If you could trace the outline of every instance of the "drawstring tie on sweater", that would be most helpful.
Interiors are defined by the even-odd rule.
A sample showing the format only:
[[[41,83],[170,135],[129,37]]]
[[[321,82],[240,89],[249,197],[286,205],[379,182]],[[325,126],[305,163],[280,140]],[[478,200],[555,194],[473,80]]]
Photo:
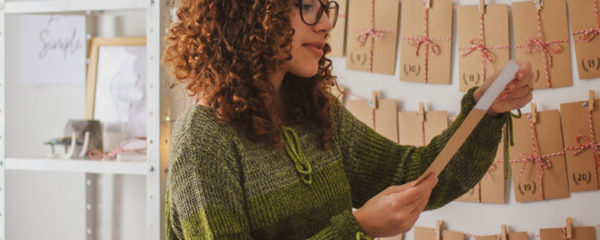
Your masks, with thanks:
[[[285,146],[287,152],[290,158],[294,161],[295,165],[297,171],[300,175],[301,180],[306,184],[312,184],[312,167],[308,161],[301,148],[296,132],[291,128],[282,125],[282,140]]]
[[[513,122],[512,120],[514,118],[518,119],[522,117],[521,109],[517,109],[518,113],[516,114],[511,113],[513,112],[508,112],[508,114],[505,114],[505,119],[506,125],[504,129],[504,151],[505,173],[504,175],[506,180],[508,178],[509,174],[510,161],[508,160],[510,159],[509,152],[509,145],[514,146]]]

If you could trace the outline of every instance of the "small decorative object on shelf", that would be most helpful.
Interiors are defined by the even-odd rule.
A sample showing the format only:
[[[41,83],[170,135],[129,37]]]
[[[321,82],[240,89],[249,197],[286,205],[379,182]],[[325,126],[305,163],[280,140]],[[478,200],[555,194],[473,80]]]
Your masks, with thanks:
[[[83,158],[92,150],[102,150],[102,135],[100,122],[95,120],[69,120],[64,131],[64,137],[54,138],[44,143],[51,146],[51,151],[49,155],[50,158],[71,159],[77,154],[78,158]],[[55,151],[55,145],[63,145],[65,148],[65,153],[62,154]]]

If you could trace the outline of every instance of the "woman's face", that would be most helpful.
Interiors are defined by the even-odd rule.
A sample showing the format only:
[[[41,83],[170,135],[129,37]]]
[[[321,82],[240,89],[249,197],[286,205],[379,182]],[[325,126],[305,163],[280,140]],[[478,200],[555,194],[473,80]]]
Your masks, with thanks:
[[[296,33],[293,36],[291,53],[292,58],[288,63],[288,72],[289,72],[297,76],[306,78],[314,76],[318,71],[319,61],[323,56],[323,49],[325,45],[325,37],[330,32],[333,27],[328,18],[327,14],[323,13],[321,18],[316,25],[310,26],[304,23],[300,15],[299,9],[297,5],[294,5],[292,9],[291,24]],[[318,8],[320,6],[313,6]]]

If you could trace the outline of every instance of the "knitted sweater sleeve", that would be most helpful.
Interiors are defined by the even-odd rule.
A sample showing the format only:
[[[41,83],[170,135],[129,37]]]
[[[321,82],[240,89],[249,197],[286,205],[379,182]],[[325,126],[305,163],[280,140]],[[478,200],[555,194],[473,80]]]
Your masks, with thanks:
[[[428,145],[420,147],[400,145],[385,138],[357,119],[346,109],[340,104],[334,105],[332,112],[332,122],[335,140],[343,155],[346,174],[351,186],[353,206],[358,208],[375,195],[391,185],[400,185],[416,179],[426,170],[474,106],[473,92],[477,88],[473,88],[464,95],[461,103],[461,112],[447,130],[434,138]],[[428,210],[441,207],[465,193],[475,185],[484,175],[493,161],[501,136],[505,113],[497,117],[485,116],[439,176],[439,181],[432,193],[426,208]]]
[[[194,116],[193,111],[187,111],[178,120],[174,128],[167,186],[166,205],[166,240],[211,239],[251,239],[250,226],[244,204],[244,195],[241,182],[241,173],[235,169],[240,169],[227,147],[230,143],[219,134],[219,130],[214,123],[207,122],[202,116]]]

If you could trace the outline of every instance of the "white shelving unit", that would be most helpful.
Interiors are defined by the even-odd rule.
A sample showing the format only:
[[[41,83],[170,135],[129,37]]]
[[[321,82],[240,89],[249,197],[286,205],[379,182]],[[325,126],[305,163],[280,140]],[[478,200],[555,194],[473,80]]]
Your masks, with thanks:
[[[93,205],[94,193],[94,186],[90,183],[97,178],[96,174],[103,174],[146,175],[146,239],[153,240],[164,239],[164,231],[163,221],[164,211],[164,190],[168,158],[170,131],[170,104],[166,101],[161,101],[167,93],[167,84],[160,83],[162,78],[166,83],[169,75],[161,69],[160,61],[163,48],[162,39],[169,22],[168,1],[152,0],[90,0],[12,1],[0,0],[0,240],[6,240],[6,194],[5,171],[18,170],[34,171],[84,173],[86,177],[86,227],[84,239],[95,239],[93,224],[95,211],[90,211]],[[7,93],[6,82],[11,80],[6,78],[6,32],[5,20],[7,14],[86,14],[92,11],[134,10],[146,11],[147,83],[147,109],[148,113],[147,128],[147,162],[124,162],[89,160],[67,160],[36,158],[6,158],[6,99]]]

